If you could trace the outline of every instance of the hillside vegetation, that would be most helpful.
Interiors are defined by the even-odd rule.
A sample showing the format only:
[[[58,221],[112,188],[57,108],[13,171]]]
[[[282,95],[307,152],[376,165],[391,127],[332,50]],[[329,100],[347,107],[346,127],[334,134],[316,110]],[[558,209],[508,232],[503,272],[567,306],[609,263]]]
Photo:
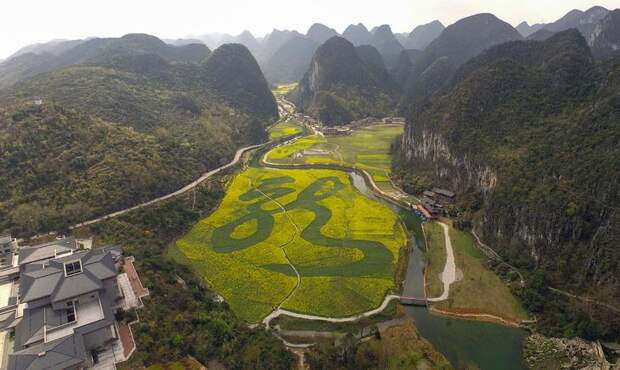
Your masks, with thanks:
[[[385,71],[374,63],[368,62],[366,58],[362,58],[354,46],[348,41],[340,37],[333,37],[316,50],[310,66],[297,88],[291,94],[291,98],[300,110],[308,113],[329,125],[339,125],[370,116],[385,116],[392,112],[395,106],[396,87]],[[370,54],[366,51],[362,54],[366,57]]]
[[[617,248],[620,225],[617,211],[620,201],[619,103],[620,93],[620,60],[616,58],[603,63],[596,63],[583,37],[576,31],[566,31],[543,41],[518,41],[494,47],[462,66],[448,85],[423,106],[412,110],[401,150],[404,169],[460,192],[465,219],[476,214],[472,219],[485,240],[518,266],[544,271],[547,284],[577,292],[590,292],[608,302],[620,303],[620,255]],[[567,325],[564,332],[588,336],[618,336],[619,320],[608,320],[609,312],[598,310],[590,313],[595,319],[595,324],[579,324],[584,318],[557,318],[556,325]],[[544,309],[546,298],[526,299],[535,313]]]
[[[0,91],[0,146],[4,155],[0,158],[0,169],[9,176],[3,177],[0,198],[0,209],[4,216],[0,229],[10,228],[16,233],[50,230],[105,213],[130,206],[177,189],[207,170],[229,161],[238,147],[267,139],[265,127],[277,117],[277,106],[257,63],[245,47],[238,45],[225,45],[203,60],[191,62],[195,56],[189,48],[179,55],[178,48],[167,46],[158,50],[156,39],[151,37],[126,36],[116,41],[97,42],[99,49],[89,51],[88,63],[57,69],[18,83],[12,88]],[[84,53],[85,42],[65,53]],[[33,104],[34,99],[42,99],[43,105]],[[175,58],[184,62],[169,62]],[[64,53],[58,57],[69,58]]]

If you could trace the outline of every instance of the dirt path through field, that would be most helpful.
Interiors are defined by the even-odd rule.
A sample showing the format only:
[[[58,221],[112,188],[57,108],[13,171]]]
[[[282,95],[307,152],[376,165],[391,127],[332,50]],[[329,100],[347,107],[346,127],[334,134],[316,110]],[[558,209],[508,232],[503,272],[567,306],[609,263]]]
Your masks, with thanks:
[[[449,296],[451,284],[456,281],[456,268],[453,248],[452,245],[449,233],[449,226],[441,222],[438,222],[439,225],[443,227],[446,253],[446,262],[443,271],[441,275],[441,279],[443,283],[443,292],[441,296],[426,299],[430,302],[438,302],[447,300]]]

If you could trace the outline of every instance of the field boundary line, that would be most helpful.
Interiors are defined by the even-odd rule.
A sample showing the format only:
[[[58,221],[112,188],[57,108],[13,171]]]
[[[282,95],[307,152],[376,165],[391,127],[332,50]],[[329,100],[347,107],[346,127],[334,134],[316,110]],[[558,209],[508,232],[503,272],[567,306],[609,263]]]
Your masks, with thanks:
[[[286,209],[282,204],[265,193],[258,188],[259,187],[254,186],[251,180],[249,180],[250,186],[257,190],[259,193],[271,201],[273,201],[283,212],[293,226],[295,230],[295,235],[288,242],[284,244],[279,247],[282,251],[288,263],[296,274],[297,280],[296,286],[289,293],[278,305],[275,310],[281,309],[282,305],[286,303],[293,295],[299,288],[301,284],[301,276],[298,271],[294,265],[291,261],[285,249],[287,245],[293,242],[300,234],[300,230],[299,228],[288,213]]]

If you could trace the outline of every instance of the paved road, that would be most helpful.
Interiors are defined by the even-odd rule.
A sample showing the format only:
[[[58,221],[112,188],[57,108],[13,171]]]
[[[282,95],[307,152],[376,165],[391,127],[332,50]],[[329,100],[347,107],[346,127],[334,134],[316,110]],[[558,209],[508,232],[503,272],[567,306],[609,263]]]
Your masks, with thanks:
[[[174,192],[151,200],[126,209],[121,210],[102,216],[98,218],[83,222],[72,226],[71,229],[77,228],[94,224],[105,220],[123,215],[129,212],[167,200],[182,194],[194,188],[209,178],[218,173],[237,164],[244,153],[250,150],[258,148],[268,144],[268,143],[249,146],[239,149],[236,153],[232,161],[224,165],[205,173],[195,181]]]
[[[383,311],[392,300],[401,298],[397,295],[386,295],[381,305],[375,309],[359,314],[347,317],[328,317],[313,315],[303,314],[282,309],[278,309],[274,311],[269,315],[263,319],[263,323],[268,327],[271,320],[281,315],[310,320],[322,321],[334,323],[353,322],[365,317],[368,317],[374,315]]]

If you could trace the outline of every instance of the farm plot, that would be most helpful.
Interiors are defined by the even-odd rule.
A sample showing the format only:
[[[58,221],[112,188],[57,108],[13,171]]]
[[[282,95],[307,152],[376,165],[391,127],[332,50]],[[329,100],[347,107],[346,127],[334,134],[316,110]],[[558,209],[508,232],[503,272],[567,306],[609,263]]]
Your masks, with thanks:
[[[295,135],[302,132],[303,130],[301,126],[298,122],[294,121],[286,121],[275,124],[269,130],[269,135],[272,140],[279,139]]]
[[[365,197],[353,187],[347,174],[340,171],[320,170],[284,170],[249,168],[235,178],[219,209],[209,217],[201,221],[171,249],[170,256],[193,267],[230,305],[239,316],[250,322],[257,322],[279,306],[292,311],[317,315],[338,317],[347,316],[372,309],[379,305],[387,291],[394,287],[394,275],[400,248],[406,244],[406,236],[396,215],[387,207]]]
[[[390,147],[393,142],[403,131],[403,125],[377,125],[356,130],[349,136],[326,136],[314,135],[305,137],[289,145],[278,147],[268,153],[266,159],[275,163],[288,164],[307,164],[334,163],[358,167],[369,172],[379,187],[385,190],[391,190],[391,184],[388,177],[391,170],[391,162]]]

